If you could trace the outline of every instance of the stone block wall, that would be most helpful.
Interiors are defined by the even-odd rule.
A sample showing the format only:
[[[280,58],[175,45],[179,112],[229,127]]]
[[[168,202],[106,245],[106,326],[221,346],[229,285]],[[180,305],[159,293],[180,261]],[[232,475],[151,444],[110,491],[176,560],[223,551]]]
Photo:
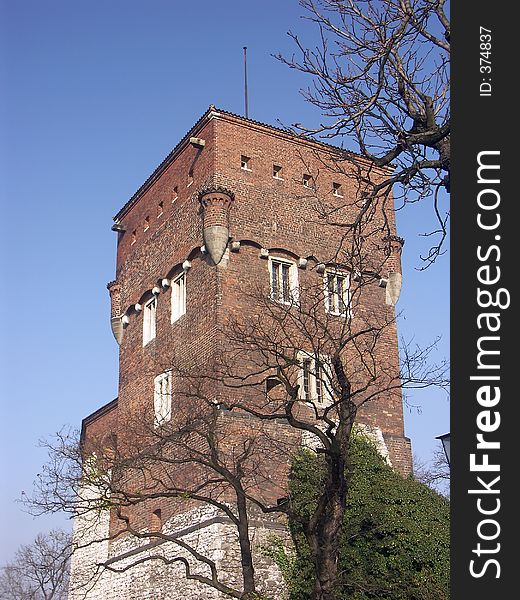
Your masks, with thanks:
[[[172,542],[153,541],[149,542],[129,537],[102,544],[88,545],[74,553],[73,575],[69,593],[69,600],[170,600],[183,598],[187,600],[224,600],[229,597],[206,584],[186,578],[186,571],[182,562],[175,562],[175,558],[182,557],[189,561],[191,572],[211,578],[210,569],[194,559],[186,550]],[[166,534],[175,534],[180,540],[215,562],[220,581],[240,589],[240,557],[236,529],[218,510],[211,507],[202,507],[177,516],[164,524],[162,531]],[[281,573],[271,559],[267,558],[263,549],[273,535],[289,544],[288,534],[283,524],[275,521],[263,521],[251,527],[256,574],[261,586],[258,591],[271,600],[286,600],[286,592]],[[78,543],[87,542],[92,523],[78,519],[75,529],[75,539]],[[96,533],[107,532],[108,515],[103,515],[99,521]],[[107,560],[110,570],[103,570],[96,578],[96,563]]]

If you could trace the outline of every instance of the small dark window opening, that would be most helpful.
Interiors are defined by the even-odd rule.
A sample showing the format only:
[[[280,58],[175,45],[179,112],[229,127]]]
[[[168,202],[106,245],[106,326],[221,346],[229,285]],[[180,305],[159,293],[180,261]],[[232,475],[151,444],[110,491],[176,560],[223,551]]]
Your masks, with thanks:
[[[279,165],[273,165],[273,177],[277,179],[281,179],[283,178],[282,167]]]
[[[275,388],[278,386],[282,385],[282,383],[278,378],[274,377],[268,377],[266,381],[266,390],[268,394]]]
[[[333,194],[336,196],[343,197],[342,186],[340,183],[333,183]]]
[[[152,513],[151,526],[152,531],[161,531],[162,527],[162,514],[161,509],[157,509]]]

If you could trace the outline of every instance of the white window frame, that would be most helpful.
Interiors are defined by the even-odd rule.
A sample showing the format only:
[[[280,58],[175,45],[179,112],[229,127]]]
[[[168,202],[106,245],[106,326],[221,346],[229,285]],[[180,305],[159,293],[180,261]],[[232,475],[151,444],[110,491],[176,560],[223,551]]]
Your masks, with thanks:
[[[270,290],[270,294],[271,300],[281,304],[289,305],[298,303],[299,299],[298,272],[297,265],[292,261],[282,258],[270,256],[268,262]],[[286,267],[287,278],[284,282],[284,267]],[[274,271],[275,265],[278,265],[276,279]]]
[[[143,347],[145,346],[156,337],[156,323],[157,301],[157,296],[153,295],[143,306]]]
[[[154,427],[157,428],[171,420],[172,412],[173,382],[172,370],[167,370],[154,378]]]
[[[171,324],[175,322],[186,313],[186,272],[185,270],[171,281]]]
[[[349,274],[344,272],[332,269],[327,269],[324,275],[324,286],[325,308],[327,313],[334,315],[346,317],[351,316],[350,278]],[[341,289],[338,285],[338,278],[341,278]]]
[[[318,407],[323,407],[330,406],[333,402],[332,389],[332,365],[328,356],[320,356],[318,359],[318,373],[316,367],[316,355],[301,350],[298,354],[298,361],[300,365],[298,382],[299,386],[299,396],[300,400],[314,405]]]

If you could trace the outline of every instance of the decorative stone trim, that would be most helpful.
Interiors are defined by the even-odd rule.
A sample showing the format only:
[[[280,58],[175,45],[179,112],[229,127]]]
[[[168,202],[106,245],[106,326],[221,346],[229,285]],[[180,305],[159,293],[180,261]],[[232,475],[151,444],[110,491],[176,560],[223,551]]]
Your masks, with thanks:
[[[114,280],[107,284],[107,288],[109,292],[111,301],[111,316],[114,317],[120,316],[121,312],[121,286],[118,282]]]
[[[206,142],[202,139],[197,137],[190,137],[189,141],[191,145],[201,149],[205,146]]]
[[[218,186],[214,186],[207,188],[203,188],[198,195],[203,211],[203,234],[204,244],[214,264],[217,265],[221,260],[227,247],[229,238],[229,208],[234,198],[234,193],[224,187]]]
[[[386,293],[385,300],[387,305],[391,306],[395,306],[399,298],[402,286],[402,276],[400,272],[396,271],[391,271],[388,275],[388,283],[386,287]]]
[[[115,280],[107,283],[107,289],[109,290],[111,305],[111,330],[118,345],[120,345],[122,341],[124,332],[121,320],[121,284]]]
[[[402,247],[404,246],[405,242],[404,238],[401,237],[396,235],[389,235],[382,238],[383,241],[388,242],[393,242],[398,244]]]
[[[228,201],[231,202],[235,197],[234,192],[222,186],[216,185],[212,185],[201,188],[198,193],[198,198],[200,202],[204,205],[211,200],[207,196],[218,195],[222,195],[227,196]]]

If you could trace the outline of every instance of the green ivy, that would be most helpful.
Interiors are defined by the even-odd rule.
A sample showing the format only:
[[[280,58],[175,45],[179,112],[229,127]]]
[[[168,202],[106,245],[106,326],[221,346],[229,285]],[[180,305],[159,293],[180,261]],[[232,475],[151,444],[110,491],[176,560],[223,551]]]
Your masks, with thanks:
[[[350,468],[352,472],[346,506],[339,562],[340,574],[337,593],[338,600],[447,600],[449,596],[449,504],[446,499],[412,478],[403,478],[384,461],[370,441],[360,435],[354,435],[350,445]],[[271,556],[282,570],[288,586],[291,600],[309,600],[313,584],[313,566],[310,552],[301,523],[309,518],[315,506],[324,474],[323,458],[308,450],[302,450],[293,460],[290,484],[290,505],[297,518],[290,521],[290,530],[296,548],[294,556],[284,550],[282,545],[271,545]]]

